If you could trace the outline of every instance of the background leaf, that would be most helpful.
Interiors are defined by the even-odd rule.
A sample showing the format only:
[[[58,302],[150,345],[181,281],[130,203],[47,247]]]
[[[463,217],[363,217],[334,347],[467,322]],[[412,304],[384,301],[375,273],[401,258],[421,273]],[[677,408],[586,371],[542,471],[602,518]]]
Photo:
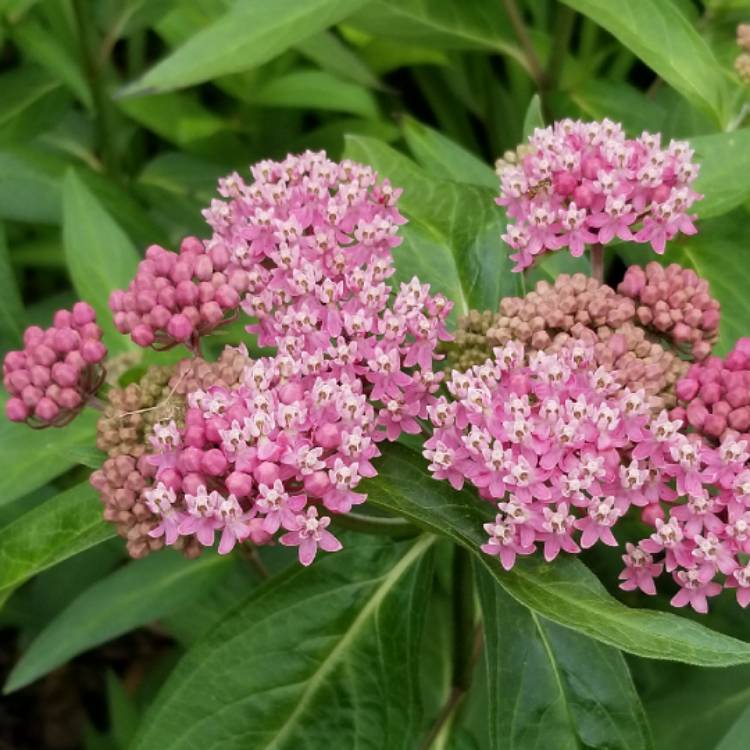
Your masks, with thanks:
[[[244,70],[265,62],[274,56],[331,25],[340,21],[363,5],[366,0],[307,0],[303,4],[293,0],[276,0],[272,4],[259,0],[245,0],[193,37],[126,90],[126,94],[162,92],[187,86],[219,76]]]
[[[602,0],[563,0],[567,5],[589,17],[608,31],[630,49],[667,82],[698,106],[710,111],[719,123],[725,123],[728,106],[728,88],[723,74],[708,45],[672,0],[623,0],[613,3]]]
[[[23,687],[80,653],[147,623],[155,621],[187,604],[221,582],[235,559],[206,553],[197,560],[187,560],[177,551],[165,550],[140,560],[134,561],[103,578],[85,590],[45,627],[25,651],[9,676],[4,688],[6,693]]]
[[[241,748],[347,747],[366,746],[411,750],[417,746],[421,731],[417,677],[417,657],[426,595],[430,579],[429,554],[435,537],[425,536],[400,544],[360,535],[340,552],[320,559],[310,569],[295,568],[291,573],[260,588],[186,655],[173,673],[147,717],[131,750],[172,750],[200,746],[208,749],[237,750]]]
[[[125,288],[134,276],[139,257],[130,241],[123,231],[109,215],[74,171],[69,171],[64,179],[63,224],[63,239],[67,264],[72,281],[80,297],[91,304],[97,312],[97,321],[105,334],[104,339],[111,352],[131,348],[129,339],[116,332],[108,304],[109,295],[113,290]]]

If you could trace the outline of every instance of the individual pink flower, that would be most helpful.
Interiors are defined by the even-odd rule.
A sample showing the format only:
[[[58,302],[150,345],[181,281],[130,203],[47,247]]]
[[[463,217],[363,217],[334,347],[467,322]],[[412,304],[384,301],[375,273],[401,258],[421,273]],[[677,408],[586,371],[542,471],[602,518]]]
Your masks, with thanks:
[[[695,611],[704,614],[708,611],[707,598],[718,595],[722,589],[721,585],[706,578],[698,568],[684,570],[678,570],[673,575],[675,581],[681,587],[677,594],[671,599],[672,606],[683,607],[689,604]]]
[[[656,595],[656,590],[654,579],[660,575],[663,569],[663,564],[654,562],[652,556],[641,547],[628,542],[625,546],[626,554],[622,556],[625,567],[619,577],[622,581],[620,588],[627,591],[639,589],[648,595]]]
[[[296,523],[298,528],[283,535],[280,539],[281,544],[288,546],[297,546],[300,564],[308,567],[313,561],[319,548],[329,552],[336,552],[342,548],[341,543],[327,528],[330,523],[330,518],[326,516],[318,518],[318,510],[314,505],[307,509],[306,514],[297,516]]]

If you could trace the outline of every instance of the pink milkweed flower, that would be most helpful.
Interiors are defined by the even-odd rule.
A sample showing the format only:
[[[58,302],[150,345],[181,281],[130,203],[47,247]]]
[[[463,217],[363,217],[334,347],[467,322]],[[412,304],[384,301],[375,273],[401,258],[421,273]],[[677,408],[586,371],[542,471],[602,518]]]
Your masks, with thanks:
[[[497,514],[494,523],[487,523],[482,526],[489,536],[488,542],[481,545],[480,549],[487,554],[498,557],[504,569],[509,570],[513,567],[517,554],[530,554],[533,550],[533,546],[523,546],[520,542],[516,525],[501,514]]]
[[[249,537],[251,533],[250,521],[256,513],[252,511],[244,512],[233,494],[220,501],[218,508],[218,513],[223,522],[223,526],[218,549],[219,554],[228,554],[236,544],[243,541]]]
[[[167,545],[173,544],[177,539],[180,533],[179,528],[184,516],[174,506],[176,502],[176,493],[160,481],[156,486],[144,492],[144,498],[149,509],[160,519],[160,523],[149,532],[149,536],[156,538],[163,536]]]
[[[735,588],[737,601],[741,607],[746,608],[750,602],[750,561],[746,565],[735,570],[727,580],[726,585],[729,588]]]
[[[706,580],[704,574],[697,568],[685,570],[679,570],[673,573],[674,580],[681,587],[677,594],[671,599],[672,606],[683,607],[689,604],[696,612],[703,614],[708,612],[707,598],[718,595],[722,589],[721,585],[710,580]]]
[[[281,480],[277,479],[271,487],[261,483],[258,488],[259,494],[255,501],[254,508],[264,516],[263,523],[263,529],[270,534],[276,533],[280,527],[290,530],[295,528],[297,515],[306,506],[307,498],[303,495],[291,496],[287,493]]]
[[[544,544],[544,557],[547,562],[552,561],[559,553],[561,549],[571,553],[576,553],[581,550],[572,537],[572,531],[574,527],[575,516],[569,513],[567,503],[558,503],[556,510],[545,506],[542,510],[544,519],[539,522],[541,540]]]
[[[195,534],[202,546],[213,546],[216,529],[221,525],[221,519],[219,513],[219,507],[222,501],[221,495],[216,491],[208,492],[206,486],[200,485],[194,495],[186,494],[185,498],[187,512],[179,526],[179,531],[181,535]]]
[[[622,556],[625,568],[618,577],[622,580],[620,588],[627,591],[639,589],[648,595],[656,595],[654,579],[660,575],[663,569],[663,564],[654,562],[653,557],[640,546],[636,546],[629,542],[625,544],[626,554]]]
[[[612,495],[605,498],[592,498],[588,508],[588,515],[576,521],[575,526],[583,532],[580,541],[582,548],[587,549],[599,541],[609,546],[617,546],[617,542],[612,532],[611,528],[622,515],[622,510],[615,506],[615,499]]]
[[[318,547],[329,552],[336,552],[342,548],[341,542],[327,529],[331,519],[326,516],[318,518],[318,509],[314,506],[310,506],[307,510],[305,515],[297,515],[296,520],[297,529],[284,534],[279,540],[283,546],[297,546],[300,564],[308,567],[313,561],[317,553]]]

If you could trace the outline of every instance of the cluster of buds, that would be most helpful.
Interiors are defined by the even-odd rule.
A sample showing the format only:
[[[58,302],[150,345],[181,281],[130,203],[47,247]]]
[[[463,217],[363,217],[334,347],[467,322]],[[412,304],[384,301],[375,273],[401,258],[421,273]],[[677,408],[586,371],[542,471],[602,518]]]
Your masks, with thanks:
[[[709,356],[713,345],[718,338],[720,318],[720,303],[711,295],[708,281],[699,277],[694,270],[673,263],[666,267],[652,261],[644,268],[637,266],[629,267],[617,289],[619,293],[635,301],[638,322],[656,334],[667,338],[672,345],[699,361]]]
[[[737,46],[742,50],[735,60],[734,65],[736,72],[743,83],[750,85],[750,24],[743,23],[737,26],[736,35]]]
[[[156,245],[147,248],[145,259],[139,263],[137,274],[126,290],[115,290],[109,298],[117,329],[131,338],[139,346],[166,349],[181,343],[196,350],[198,339],[236,316],[242,294],[248,285],[246,275],[242,270],[232,267],[229,254],[222,245],[214,245],[208,250],[198,238],[188,237],[181,244],[179,255]]]
[[[509,224],[503,238],[515,252],[510,256],[516,263],[514,270],[519,271],[531,266],[538,255],[568,247],[573,256],[581,256],[588,245],[606,245],[615,239],[651,244],[656,253],[664,253],[665,242],[679,233],[692,234],[696,232],[689,209],[700,196],[691,187],[699,171],[692,161],[693,151],[686,142],[671,141],[665,150],[660,145],[660,136],[644,133],[636,139],[627,139],[621,126],[608,120],[588,123],[564,119],[545,129],[536,129],[529,140],[529,147],[515,164],[506,163],[500,172],[501,191],[497,203],[505,207],[509,217],[516,221]]]
[[[45,330],[33,325],[25,330],[23,350],[8,352],[3,363],[4,385],[11,396],[6,405],[6,414],[11,421],[26,422],[33,427],[63,426],[72,420],[101,385],[105,373],[101,365],[107,353],[93,308],[85,302],[78,302],[69,310],[58,310],[54,315],[52,327]]]
[[[551,561],[562,551],[574,554],[595,544],[617,545],[613,528],[632,506],[641,508],[641,519],[657,529],[649,539],[627,547],[621,587],[655,594],[654,578],[666,569],[681,587],[672,604],[707,611],[706,599],[723,588],[715,579],[723,576],[723,586],[738,589],[738,599],[743,606],[750,601],[750,566],[741,567],[740,556],[750,550],[750,471],[746,470],[748,444],[729,439],[717,450],[681,432],[682,422],[670,419],[665,410],[654,418],[643,393],[620,387],[603,367],[596,367],[590,349],[582,342],[574,342],[556,354],[526,353],[522,345],[512,342],[495,350],[495,358],[464,373],[453,372],[448,388],[453,399],[441,399],[428,409],[435,433],[425,444],[424,454],[435,478],[448,481],[459,490],[467,480],[498,510],[494,520],[484,525],[488,538],[481,550],[498,558],[506,569],[512,568],[518,555],[532,555],[541,545],[546,560]],[[687,500],[671,509],[668,522],[663,506],[682,498]],[[664,552],[664,561],[655,561],[653,556]]]
[[[324,374],[282,355],[248,364],[243,375],[244,384],[231,390],[217,386],[188,394],[184,428],[180,430],[174,422],[157,426],[153,435],[154,454],[148,460],[156,468],[152,486],[143,492],[146,504],[159,521],[149,534],[171,545],[184,536],[195,539],[201,545],[210,546],[220,534],[219,553],[227,553],[237,543],[249,539],[256,544],[265,544],[277,537],[282,544],[298,547],[300,563],[310,565],[319,547],[330,552],[341,546],[327,529],[331,514],[347,513],[367,497],[355,490],[362,477],[376,475],[371,460],[380,454],[376,444],[376,412],[369,400],[363,381],[342,370],[337,376],[331,368]]]
[[[590,345],[596,363],[609,369],[621,384],[633,390],[644,389],[656,409],[674,404],[674,384],[687,367],[674,352],[649,337],[637,318],[635,302],[592,278],[579,274],[571,276],[562,273],[552,284],[542,280],[524,297],[502,299],[499,314],[472,312],[460,321],[455,341],[449,348],[453,366],[463,370],[474,364],[480,364],[490,357],[494,347],[516,340],[532,349],[550,353],[559,351],[573,340],[580,340]]]
[[[725,359],[713,356],[700,363],[693,364],[675,388],[679,403],[672,413],[674,418],[685,420],[692,429],[714,444],[732,434],[740,433],[742,439],[750,441],[750,338],[741,338]]]

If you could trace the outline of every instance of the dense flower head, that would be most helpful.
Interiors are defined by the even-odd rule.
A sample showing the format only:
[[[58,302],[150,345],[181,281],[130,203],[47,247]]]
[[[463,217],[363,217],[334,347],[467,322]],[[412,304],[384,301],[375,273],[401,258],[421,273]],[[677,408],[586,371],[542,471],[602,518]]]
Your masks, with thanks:
[[[679,233],[695,234],[694,217],[687,212],[700,196],[691,187],[699,168],[692,161],[693,151],[686,142],[673,141],[662,149],[660,135],[645,132],[635,139],[627,138],[621,126],[606,119],[600,122],[586,122],[564,119],[549,127],[536,129],[514,163],[502,162],[498,168],[501,184],[499,202],[512,220],[503,238],[515,252],[511,256],[518,271],[530,266],[539,254],[567,247],[574,256],[580,256],[589,244],[605,245],[616,239],[650,244],[657,253],[664,253],[665,242]]]
[[[652,339],[636,317],[636,307],[633,301],[594,279],[580,274],[560,274],[553,283],[541,281],[523,297],[506,297],[501,301],[499,312],[495,314],[473,312],[459,320],[455,341],[448,346],[451,365],[462,370],[474,364],[480,364],[490,357],[494,347],[516,340],[534,350],[556,352],[568,346],[572,340],[582,340],[591,346],[595,362],[609,369],[621,384],[633,390],[644,389],[656,409],[674,404],[674,385],[687,366],[664,342]]]
[[[678,498],[663,517],[655,517],[655,531],[636,545],[631,545],[623,559],[625,567],[620,576],[622,589],[631,590],[638,588],[649,594],[654,593],[653,577],[663,570],[670,575],[679,588],[670,602],[676,607],[690,606],[697,612],[705,613],[708,609],[707,599],[717,595],[724,589],[734,589],[738,603],[745,608],[750,602],[750,476],[748,442],[730,431],[717,447],[678,432],[662,445],[661,456],[657,453],[653,459],[664,464],[663,470],[674,477]]]
[[[697,433],[713,444],[724,439],[733,432],[741,434],[742,439],[750,440],[750,338],[740,338],[730,353],[724,358],[712,356],[702,362],[693,364],[682,379],[677,383],[676,392],[679,402],[673,413],[676,418],[683,419]]]
[[[236,316],[241,294],[247,289],[247,274],[231,263],[231,257],[224,246],[214,245],[209,248],[194,236],[183,239],[178,254],[154,244],[146,250],[145,259],[139,263],[136,275],[126,290],[116,290],[111,294],[109,303],[114,315],[115,325],[122,334],[129,334],[134,343],[144,347],[168,348],[179,343],[197,349],[197,339]]]
[[[107,353],[93,308],[85,302],[77,302],[71,310],[60,309],[55,313],[52,326],[46,330],[33,325],[24,332],[24,349],[7,353],[3,363],[3,382],[11,397],[6,404],[6,414],[11,421],[25,422],[34,427],[63,426],[76,416],[102,383],[104,372],[101,364]]]
[[[711,294],[708,281],[699,277],[695,271],[673,263],[665,267],[653,261],[644,268],[637,266],[629,267],[617,289],[619,293],[634,300],[637,306],[636,315],[639,323],[659,336],[665,337],[676,347],[697,360],[705,359],[711,352],[712,346],[718,338],[720,318],[720,303]]]
[[[201,545],[211,546],[218,537],[220,553],[228,552],[237,543],[248,539],[260,545],[277,538],[282,544],[299,548],[300,562],[310,565],[318,547],[333,552],[341,546],[327,528],[331,514],[346,513],[367,498],[356,489],[362,478],[376,475],[372,460],[380,454],[375,441],[380,424],[367,383],[346,370],[304,363],[283,355],[248,363],[240,387],[228,389],[217,386],[188,393],[184,429],[172,422],[156,425],[151,440],[154,450],[148,461],[156,468],[152,484],[142,492],[146,505],[160,520],[149,533],[170,545],[183,536],[195,536]]]

